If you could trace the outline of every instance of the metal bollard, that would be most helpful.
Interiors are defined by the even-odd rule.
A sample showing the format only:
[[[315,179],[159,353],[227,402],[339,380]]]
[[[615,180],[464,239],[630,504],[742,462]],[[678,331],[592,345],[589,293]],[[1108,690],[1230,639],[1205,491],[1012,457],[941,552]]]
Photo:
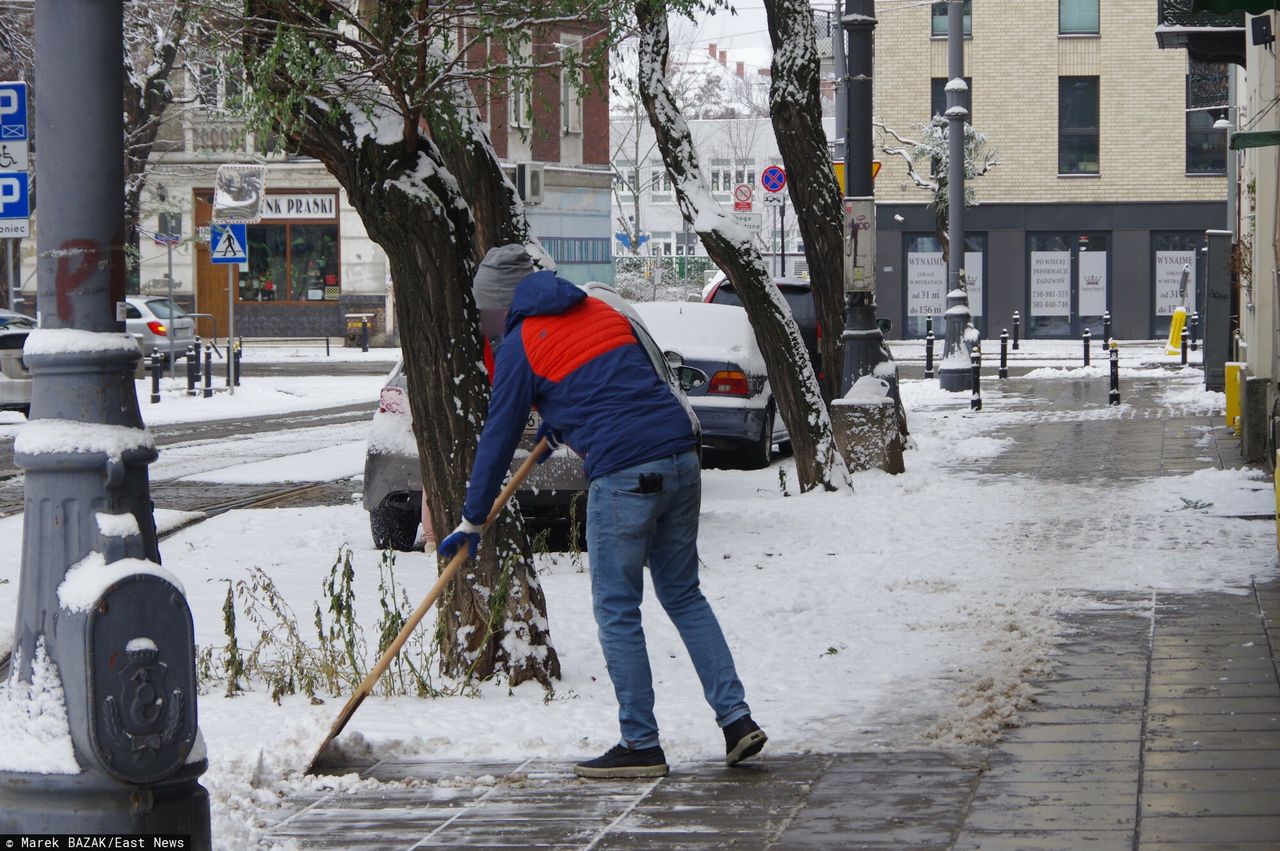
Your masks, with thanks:
[[[925,364],[925,379],[932,379],[934,376],[934,351],[935,339],[931,330],[929,330],[926,337],[925,346],[925,353],[926,357]]]
[[[1110,342],[1109,358],[1110,356],[1110,380],[1109,405],[1120,405],[1119,374],[1118,347],[1114,340]]]
[[[240,386],[241,376],[241,354],[243,342],[242,338],[237,338],[232,357],[234,360],[234,386]]]
[[[330,339],[327,335],[325,338],[326,357],[330,356],[331,352],[330,351]]]
[[[1019,312],[1015,310],[1013,314],[1013,341],[1012,346],[1013,350],[1019,350],[1020,348],[1019,339],[1021,318]]]
[[[1112,337],[1112,321],[1110,311],[1105,311],[1103,317],[1103,333],[1102,348],[1106,351],[1111,343]]]
[[[1091,329],[1085,328],[1082,334],[1083,346],[1083,365],[1087,368],[1091,363],[1091,354],[1090,350],[1091,338]]]
[[[933,333],[933,315],[928,315],[925,317],[926,321],[926,336]]]
[[[369,349],[369,326],[367,318],[361,318],[361,350],[363,353],[367,353]]]
[[[1007,329],[1002,329],[1000,340],[1001,349],[1000,354],[1000,364],[998,374],[999,379],[1008,379],[1008,373],[1007,362],[1009,337]]]
[[[212,398],[213,394],[212,381],[213,370],[212,367],[212,346],[206,344],[204,355],[203,388],[203,398]]]
[[[163,370],[163,362],[158,348],[153,348],[150,364],[151,374],[151,384],[150,403],[154,404],[161,402],[160,391],[160,383]]]
[[[1190,320],[1190,345],[1191,351],[1198,351],[1199,347],[1198,336],[1198,327],[1200,318],[1198,311],[1192,313]]]
[[[1188,329],[1184,326],[1181,331],[1180,336],[1180,355],[1181,365],[1186,366],[1188,363]]]
[[[975,345],[971,353],[972,386],[971,403],[971,410],[980,411],[982,408],[982,404],[980,387],[981,353],[980,347]]]
[[[186,359],[187,396],[193,396],[197,395],[196,387],[199,381],[199,348],[195,346],[189,346],[186,351],[185,355]]]

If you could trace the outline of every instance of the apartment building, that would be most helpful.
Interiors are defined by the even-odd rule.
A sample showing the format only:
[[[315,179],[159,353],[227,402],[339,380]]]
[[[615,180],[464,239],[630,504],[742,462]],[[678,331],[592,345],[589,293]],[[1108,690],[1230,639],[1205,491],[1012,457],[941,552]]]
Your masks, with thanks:
[[[1203,310],[1204,230],[1227,227],[1226,132],[1213,124],[1226,113],[1227,65],[1160,48],[1153,34],[1158,0],[1064,0],[1014,3],[971,0],[965,3],[965,77],[969,84],[971,121],[998,154],[999,166],[972,182],[979,205],[966,211],[965,271],[970,283],[970,306],[980,330],[994,337],[1019,312],[1026,337],[1072,337],[1088,328],[1098,336],[1104,312],[1111,312],[1115,337],[1148,338],[1166,334],[1173,309],[1182,303],[1182,270],[1189,266],[1189,290]],[[876,181],[879,316],[891,318],[902,336],[923,337],[927,317],[945,309],[946,275],[928,192],[915,187],[900,159],[877,152],[884,165]],[[947,4],[884,0],[877,4],[874,105],[876,118],[907,137],[919,138],[920,125],[945,110]]]
[[[140,288],[145,294],[167,294],[171,260],[176,301],[201,315],[200,333],[225,335],[232,310],[238,335],[287,337],[340,336],[347,331],[347,314],[371,314],[374,334],[393,330],[390,278],[385,254],[371,239],[341,187],[319,162],[305,157],[268,154],[231,109],[244,80],[230,53],[227,67],[193,67],[176,82],[181,105],[171,110],[149,164],[142,228],[147,232],[139,244]],[[477,99],[492,141],[511,178],[523,187],[531,228],[558,263],[561,274],[573,281],[608,279],[612,272],[607,125],[609,93],[604,85],[579,91],[557,68],[543,68],[525,92],[511,97],[504,86],[477,84]],[[214,177],[219,164],[265,162],[267,194],[261,223],[247,226],[249,262],[238,267],[211,263],[208,238]],[[549,56],[576,49],[596,29],[584,24],[535,35],[530,49]],[[22,274],[34,292],[34,266]],[[175,245],[163,237],[178,234]]]

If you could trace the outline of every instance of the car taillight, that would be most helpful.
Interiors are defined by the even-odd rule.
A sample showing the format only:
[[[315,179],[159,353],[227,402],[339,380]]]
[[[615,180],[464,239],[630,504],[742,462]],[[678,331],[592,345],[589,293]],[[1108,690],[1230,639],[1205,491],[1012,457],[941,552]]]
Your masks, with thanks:
[[[705,299],[705,303],[713,303],[716,294],[722,284],[717,282],[709,291]]]
[[[745,396],[750,396],[749,382],[746,375],[739,371],[720,371],[715,373],[708,383],[707,394]]]
[[[147,327],[155,336],[167,336],[167,328],[163,322],[155,321],[147,322]]]
[[[407,401],[403,389],[393,386],[388,386],[381,389],[378,412],[401,414],[407,412]]]

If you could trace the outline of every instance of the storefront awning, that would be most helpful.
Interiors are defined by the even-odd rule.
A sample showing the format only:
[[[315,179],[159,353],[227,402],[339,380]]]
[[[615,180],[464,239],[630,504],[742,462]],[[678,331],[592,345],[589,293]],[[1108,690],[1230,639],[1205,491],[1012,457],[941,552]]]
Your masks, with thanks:
[[[1280,130],[1270,130],[1266,131],[1240,132],[1231,135],[1230,148],[1236,150],[1276,146],[1280,146]]]
[[[1245,12],[1253,14],[1262,14],[1280,8],[1280,0],[1192,0],[1190,9],[1194,12],[1207,12],[1226,15],[1235,12]]]

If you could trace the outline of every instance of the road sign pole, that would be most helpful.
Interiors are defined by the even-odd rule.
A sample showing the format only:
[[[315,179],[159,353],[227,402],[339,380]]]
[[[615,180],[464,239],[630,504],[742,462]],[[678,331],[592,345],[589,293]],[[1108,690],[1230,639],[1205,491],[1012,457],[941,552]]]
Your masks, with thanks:
[[[17,304],[16,297],[17,289],[16,282],[17,276],[15,272],[13,258],[13,239],[5,239],[6,251],[6,275],[9,291],[9,301],[8,306],[10,310],[17,311]]]
[[[235,360],[231,355],[231,348],[235,333],[235,298],[234,283],[235,267],[229,264],[227,268],[228,276],[228,329],[227,344],[228,394],[234,397],[235,389]]]
[[[174,301],[173,262],[173,246],[171,234],[165,234],[167,253],[167,271],[168,297],[170,306],[169,327],[169,360],[168,364],[171,374],[176,374],[175,341],[175,318],[176,306]]]

